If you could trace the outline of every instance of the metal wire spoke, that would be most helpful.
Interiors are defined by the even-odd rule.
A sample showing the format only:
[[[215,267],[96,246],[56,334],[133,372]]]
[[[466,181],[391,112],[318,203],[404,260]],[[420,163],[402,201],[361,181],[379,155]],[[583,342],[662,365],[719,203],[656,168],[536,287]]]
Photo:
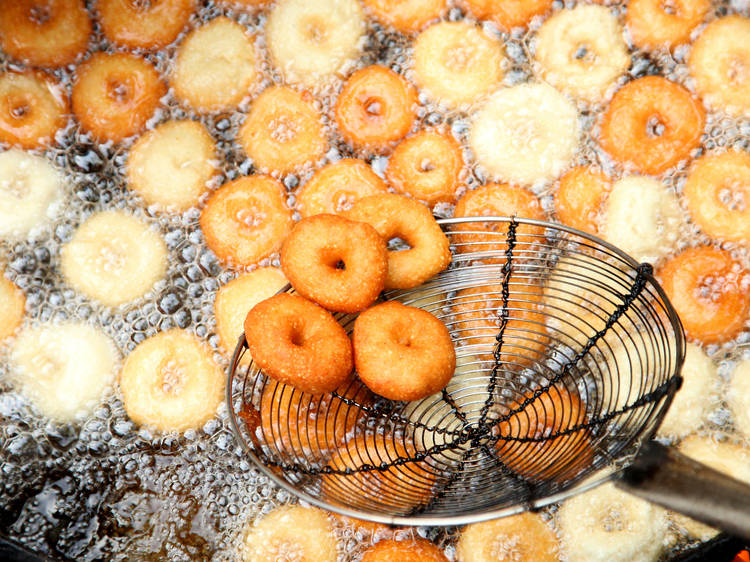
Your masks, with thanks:
[[[239,366],[246,347],[241,337],[231,365],[227,394],[232,424],[248,456],[279,485],[313,503],[347,515],[400,524],[459,524],[545,505],[569,495],[576,484],[607,467],[655,432],[678,385],[685,344],[678,320],[647,264],[639,264],[612,246],[577,230],[529,219],[498,217],[474,217],[440,220],[451,242],[452,266],[420,288],[386,292],[382,298],[426,309],[446,324],[455,345],[457,362],[455,375],[443,391],[414,403],[390,402],[373,395],[359,380],[324,397],[312,397],[268,378],[252,363]],[[337,314],[341,325],[350,332],[356,317]]]

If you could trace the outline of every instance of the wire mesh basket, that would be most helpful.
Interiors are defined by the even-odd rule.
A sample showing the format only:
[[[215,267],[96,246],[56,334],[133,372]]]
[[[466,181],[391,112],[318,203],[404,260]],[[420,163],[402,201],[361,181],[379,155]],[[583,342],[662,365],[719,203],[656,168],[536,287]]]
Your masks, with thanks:
[[[457,368],[445,390],[416,402],[392,402],[372,394],[356,377],[330,395],[312,396],[270,379],[254,366],[241,336],[230,369],[227,397],[233,427],[248,456],[279,485],[311,503],[344,514],[388,523],[445,525],[466,523],[514,513],[556,501],[607,477],[605,473],[655,432],[681,380],[679,374],[684,354],[684,337],[678,318],[646,264],[640,265],[613,246],[574,229],[530,219],[485,217],[439,220],[451,242],[452,265],[418,289],[385,292],[381,297],[428,310],[447,325],[456,350]],[[352,330],[355,316],[336,315],[347,332]]]

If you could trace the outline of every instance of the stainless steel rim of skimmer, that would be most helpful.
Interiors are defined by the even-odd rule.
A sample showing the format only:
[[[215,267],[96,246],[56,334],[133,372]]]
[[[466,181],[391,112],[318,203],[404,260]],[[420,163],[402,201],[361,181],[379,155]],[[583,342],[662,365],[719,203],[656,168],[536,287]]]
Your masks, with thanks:
[[[531,219],[489,216],[437,220],[452,242],[452,266],[417,289],[385,292],[384,297],[427,309],[447,323],[459,360],[454,378],[443,393],[415,403],[388,403],[375,397],[362,398],[367,391],[358,380],[327,398],[312,399],[261,374],[252,362],[240,363],[247,346],[241,335],[230,364],[226,392],[231,427],[244,452],[261,472],[283,489],[309,503],[343,515],[390,524],[447,526],[483,521],[549,505],[607,481],[657,429],[679,385],[685,342],[680,320],[647,264],[641,264],[611,244],[574,228]],[[355,317],[337,314],[339,321],[350,331]],[[342,422],[347,444],[338,432]]]

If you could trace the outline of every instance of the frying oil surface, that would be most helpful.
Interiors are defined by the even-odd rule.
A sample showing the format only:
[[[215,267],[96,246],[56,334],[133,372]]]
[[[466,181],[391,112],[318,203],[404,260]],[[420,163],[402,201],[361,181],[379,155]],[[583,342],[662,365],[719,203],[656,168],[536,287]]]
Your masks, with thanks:
[[[128,419],[118,393],[113,391],[80,425],[56,425],[35,413],[11,385],[7,353],[3,352],[0,372],[0,528],[38,552],[80,560],[115,559],[233,560],[247,523],[290,499],[245,461],[231,434],[225,407],[202,427],[174,437],[139,428]],[[239,269],[222,265],[206,245],[198,223],[200,210],[169,214],[146,204],[126,187],[125,165],[132,139],[120,145],[98,143],[71,123],[57,134],[58,144],[40,152],[61,172],[63,204],[55,208],[52,218],[21,238],[0,240],[0,262],[4,262],[7,277],[26,293],[26,324],[79,320],[95,325],[114,341],[123,359],[144,339],[172,328],[188,329],[211,346],[220,365],[226,368],[228,356],[221,356],[214,318],[214,301],[217,290],[237,275]],[[134,216],[165,241],[168,258],[167,272],[141,297],[115,308],[102,306],[74,291],[61,277],[61,248],[72,240],[77,227],[94,213],[119,209]],[[203,123],[217,144],[220,175],[213,187],[256,171],[236,141],[252,98],[244,99],[237,110],[211,114],[197,113],[178,104],[171,90],[147,125],[149,129],[169,119],[195,119]],[[336,78],[315,90],[314,107],[321,114],[328,145],[324,159],[286,175],[270,173],[285,185],[288,205],[295,207],[294,191],[324,164],[351,156],[364,158],[383,177],[388,158],[364,149],[353,149],[340,138],[333,121],[333,109],[342,81]],[[438,106],[422,92],[414,130],[432,126],[451,135],[461,144],[466,164],[460,175],[458,194],[492,180],[469,152],[470,112]],[[270,64],[264,33],[268,10],[236,10],[207,1],[191,19],[188,30],[224,14],[250,31],[259,54],[257,93],[272,84],[285,84],[283,75]],[[356,63],[358,69],[378,62],[413,81],[411,39],[368,19],[363,50]],[[502,39],[506,59],[502,86],[513,86],[534,79],[532,44],[542,19],[532,21],[530,29],[501,34],[489,23],[482,27],[489,36]],[[632,66],[617,84],[655,73],[690,87],[686,58],[689,48],[682,46],[672,53],[631,51]],[[728,148],[749,150],[750,120],[709,111],[702,141],[705,151]],[[614,164],[595,142],[597,109],[578,102],[580,141],[569,166],[596,163],[612,178],[619,177]],[[746,330],[735,343],[704,346],[726,382],[737,360],[750,358],[750,335]],[[368,546],[368,534],[337,526],[343,560],[353,560]],[[675,243],[657,253],[667,256],[690,245],[713,242],[685,220]],[[143,55],[166,77],[185,30],[175,42],[160,51]],[[434,540],[453,557],[456,531],[424,528],[413,532]],[[709,430],[731,431],[729,409],[722,403],[709,414]],[[688,167],[658,177],[670,192],[681,194]],[[547,211],[552,211],[553,181],[537,181],[532,187]],[[745,2],[721,2],[712,9],[715,16],[748,10]],[[76,73],[72,65],[52,72],[68,91]],[[100,31],[95,29],[88,51],[113,50]],[[750,264],[747,251],[734,243],[723,245],[747,268]],[[444,19],[451,22],[468,19],[465,11],[451,3]],[[21,69],[0,52],[0,71]],[[439,202],[433,212],[451,217],[453,205]],[[257,265],[279,265],[275,253]],[[620,18],[625,11],[620,2],[609,8]],[[117,261],[117,255],[100,257],[107,263]],[[553,10],[574,5],[556,1]]]

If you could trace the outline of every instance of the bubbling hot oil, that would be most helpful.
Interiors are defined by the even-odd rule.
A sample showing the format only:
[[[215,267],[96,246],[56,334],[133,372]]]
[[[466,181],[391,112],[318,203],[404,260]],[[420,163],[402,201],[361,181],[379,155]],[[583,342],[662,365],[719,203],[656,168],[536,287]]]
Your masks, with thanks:
[[[177,436],[155,434],[132,424],[115,392],[80,425],[53,425],[36,415],[8,384],[6,355],[0,365],[0,529],[37,552],[80,560],[113,559],[234,560],[244,526],[290,498],[245,460],[231,433],[225,408],[202,428]],[[207,249],[198,225],[199,212],[193,208],[179,215],[163,215],[144,205],[125,186],[124,166],[130,141],[119,147],[96,142],[72,125],[58,133],[59,144],[44,153],[66,174],[65,210],[49,225],[26,241],[0,241],[0,261],[5,262],[8,276],[27,294],[27,322],[81,319],[100,327],[115,341],[123,357],[145,338],[174,327],[186,328],[210,344],[224,367],[228,357],[221,357],[213,316],[213,303],[217,289],[236,275]],[[65,285],[59,274],[60,246],[69,241],[77,225],[94,212],[107,209],[124,209],[160,231],[169,249],[168,274],[146,296],[115,309],[105,308],[82,297]],[[180,107],[168,93],[163,108],[148,122],[151,127],[167,119],[193,118],[205,124],[218,144],[221,161],[220,184],[255,171],[235,140],[250,100],[244,101],[239,111],[203,116]],[[459,193],[488,181],[484,171],[471,159],[467,146],[470,121],[466,112],[443,110],[422,93],[416,127],[435,127],[449,132],[462,144],[467,163]],[[406,37],[371,21],[359,67],[379,62],[409,77],[410,44]],[[262,55],[260,89],[284,80],[269,63],[261,31],[266,19],[262,12],[240,12],[208,2],[196,15],[195,24],[226,14],[253,32]],[[341,83],[336,82],[316,93],[316,109],[322,113],[330,144],[326,161],[352,156],[366,158],[382,177],[388,158],[350,149],[338,136],[331,112]],[[633,52],[630,71],[620,82],[655,73],[689,86],[684,48],[671,55]],[[530,40],[541,21],[534,21],[529,30],[503,35],[508,63],[503,85],[510,86],[532,79]],[[724,147],[749,148],[750,121],[710,114],[702,145],[708,150]],[[582,134],[579,150],[571,164],[597,163],[611,173],[615,166],[595,145],[596,111],[581,105],[579,109]],[[706,348],[726,378],[737,360],[750,357],[750,335],[746,331],[737,343]],[[355,560],[373,539],[347,526],[337,525],[343,560]],[[420,528],[398,532],[420,534],[438,543],[454,559],[457,529]],[[287,188],[289,205],[294,205],[294,190],[310,178],[316,166],[310,165],[293,174],[278,177]],[[725,403],[709,415],[709,428],[723,433],[732,429]],[[164,75],[176,49],[169,47],[148,57]],[[677,247],[710,241],[689,225],[684,228]],[[684,167],[662,178],[668,188],[680,193],[687,172]],[[552,210],[552,183],[533,186],[546,210]],[[64,68],[53,73],[69,90],[75,71]],[[98,30],[89,50],[93,51],[111,48]],[[451,2],[446,19],[456,21],[468,16]],[[735,256],[750,268],[748,251],[731,246]],[[452,205],[442,203],[434,211],[441,216],[452,216]],[[732,2],[720,2],[716,14],[734,11]],[[17,68],[0,53],[0,70]],[[259,265],[278,265],[278,256],[273,256]],[[621,2],[611,8],[618,14],[625,12]],[[490,25],[484,24],[486,32],[499,35]]]

